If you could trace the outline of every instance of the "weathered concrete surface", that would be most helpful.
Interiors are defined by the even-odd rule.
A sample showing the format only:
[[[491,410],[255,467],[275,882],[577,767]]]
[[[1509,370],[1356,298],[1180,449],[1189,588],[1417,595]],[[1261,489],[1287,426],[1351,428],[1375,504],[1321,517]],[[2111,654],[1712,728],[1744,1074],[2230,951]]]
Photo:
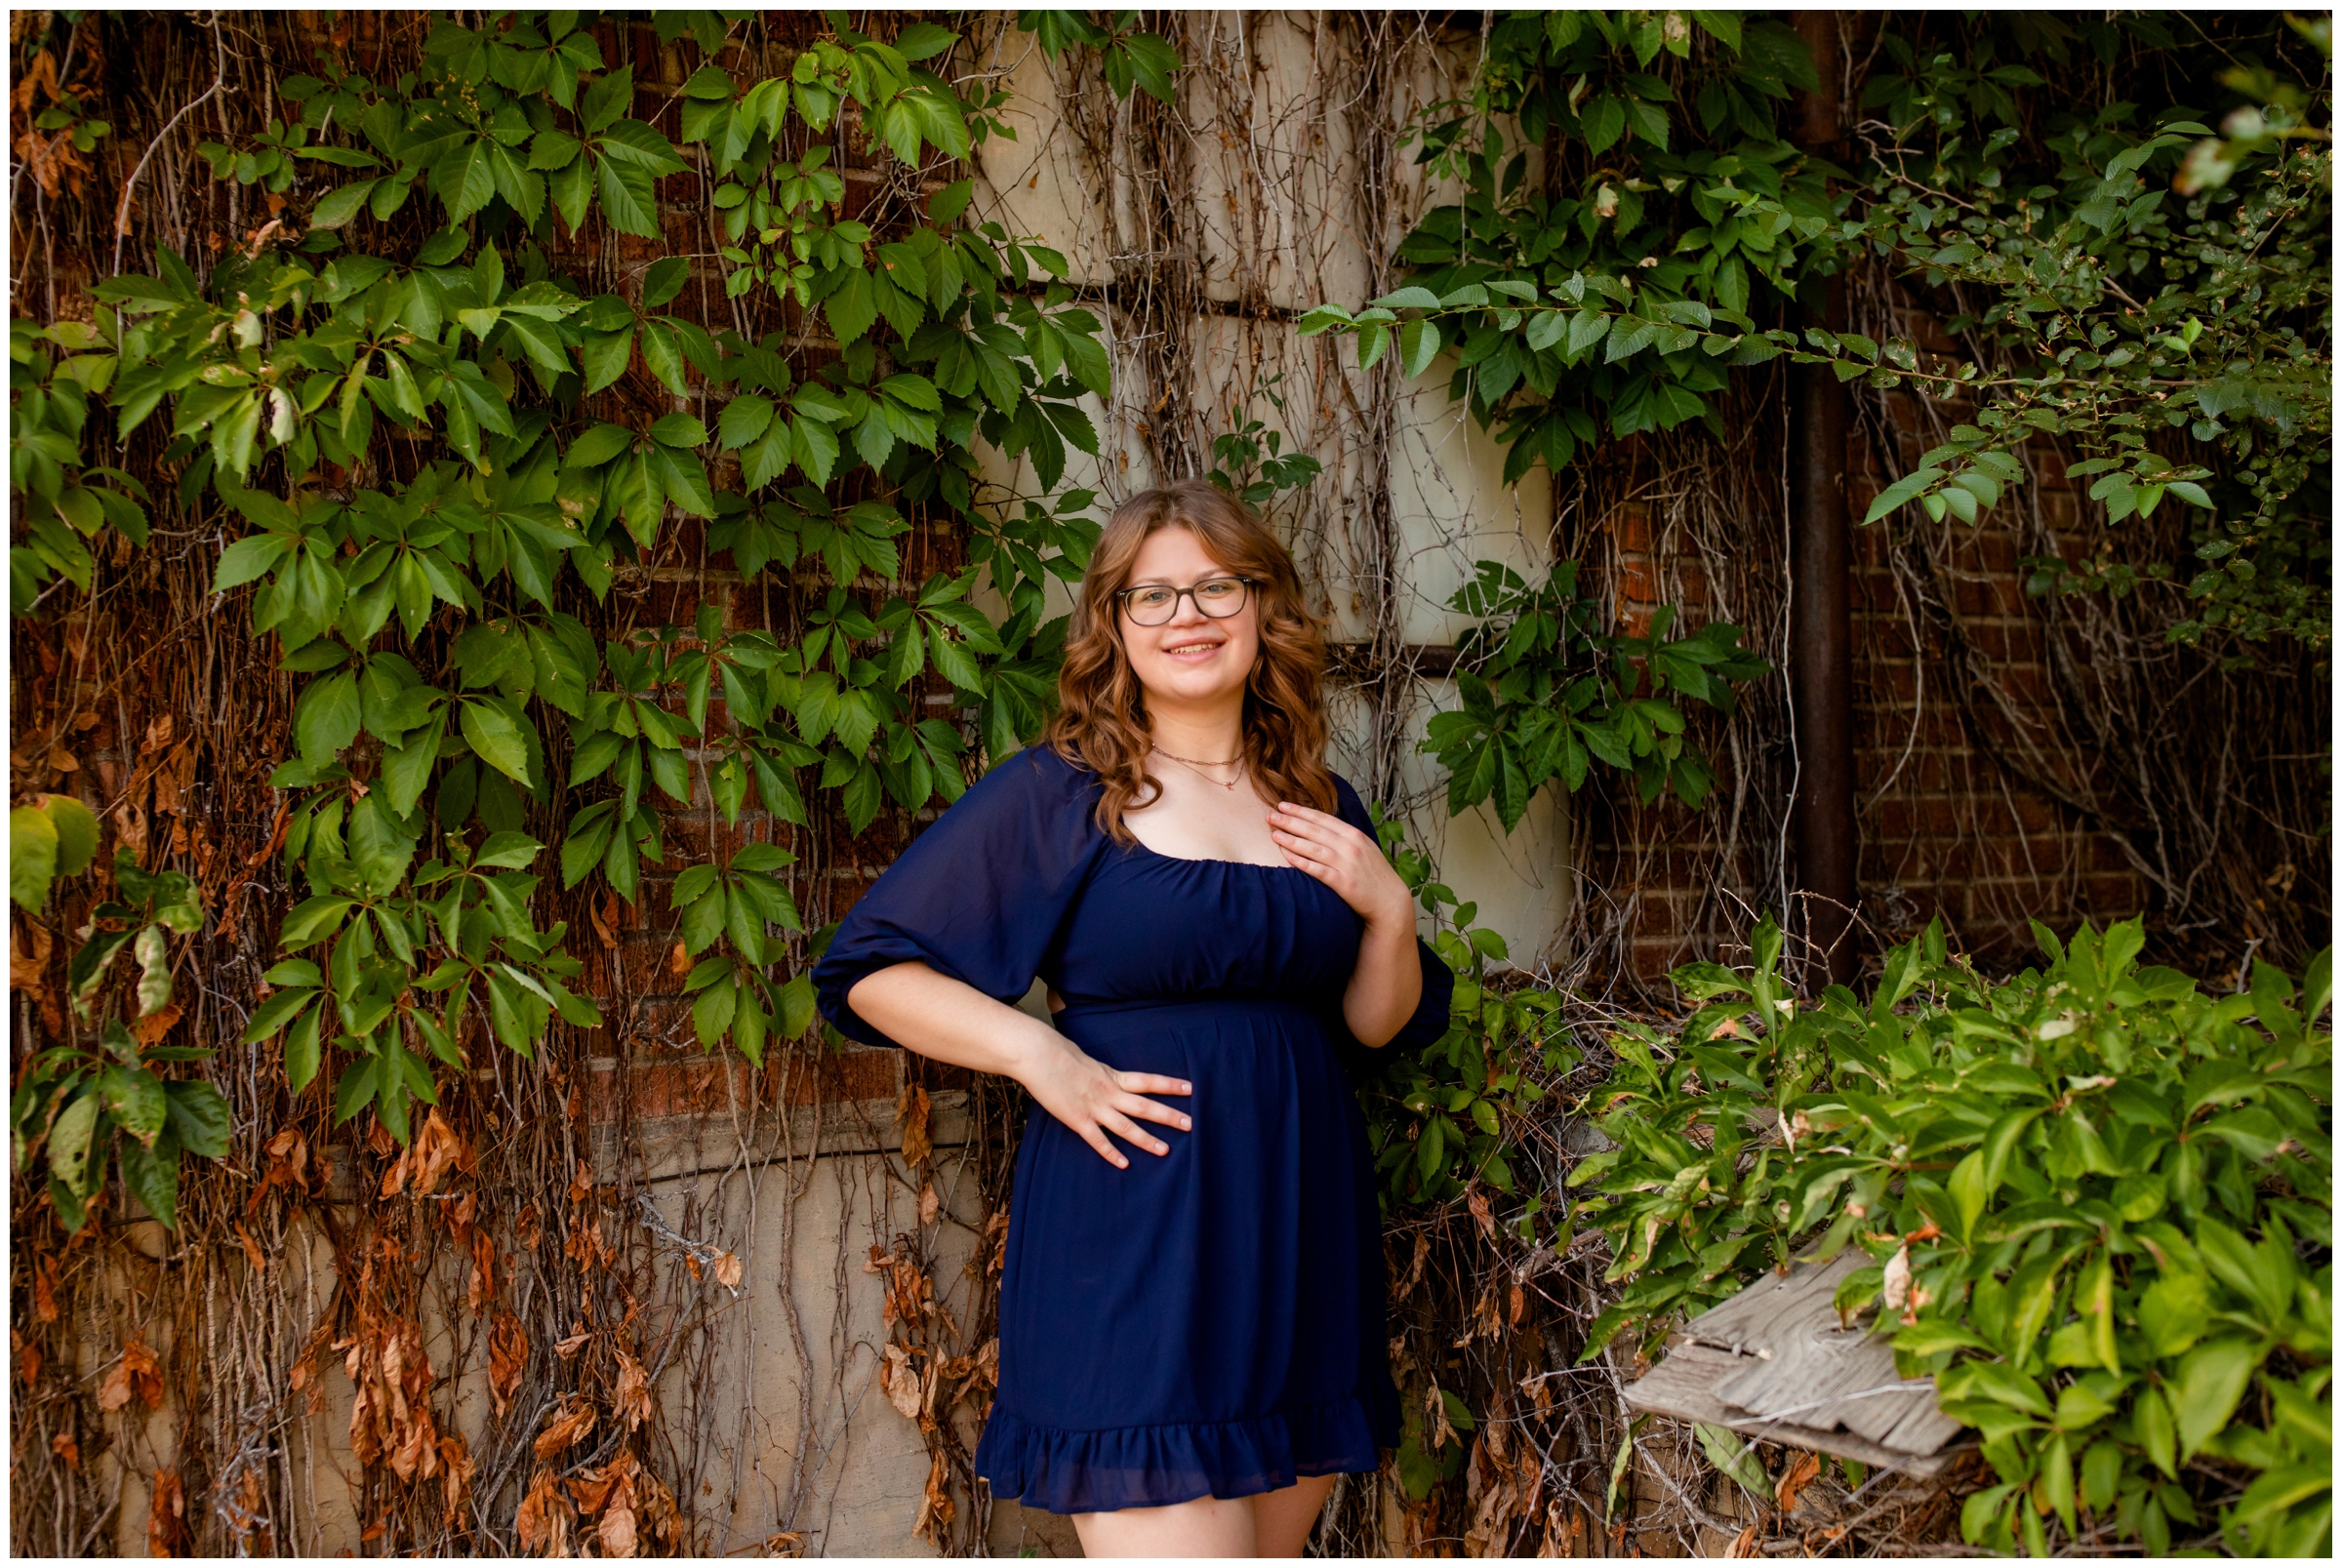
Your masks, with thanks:
[[[862,1267],[869,1249],[914,1233],[929,1250],[938,1296],[962,1324],[971,1318],[980,1195],[962,1155],[968,1132],[962,1095],[938,1095],[931,1123],[939,1214],[922,1228],[891,1102],[869,1101],[812,1107],[739,1129],[720,1117],[675,1117],[640,1124],[631,1149],[636,1185],[666,1230],[736,1253],[744,1266],[737,1297],[711,1279],[700,1282],[698,1304],[709,1316],[697,1354],[679,1357],[654,1385],[661,1428],[708,1482],[696,1508],[716,1553],[750,1551],[784,1526],[802,1532],[804,1551],[823,1556],[931,1556],[932,1547],[912,1535],[929,1463],[917,1427],[889,1405],[875,1378],[886,1340],[881,1280]],[[314,1414],[291,1397],[278,1464],[295,1479],[296,1517],[269,1522],[280,1549],[305,1555],[339,1555],[363,1549],[349,1426],[353,1387],[331,1355]],[[454,1318],[425,1312],[424,1347],[446,1398],[433,1401],[480,1460],[497,1450],[478,1320],[462,1311],[462,1278],[445,1298],[460,1307]],[[122,1497],[106,1545],[127,1555],[146,1554],[150,1500],[145,1474],[172,1466],[177,1408],[169,1403],[131,1431],[129,1445],[94,1459]],[[291,1317],[305,1325],[327,1307],[335,1282],[332,1254],[319,1230],[303,1224],[274,1269]],[[997,1554],[1079,1555],[1070,1520],[1008,1503],[994,1505],[989,1540]],[[606,1139],[593,1156],[598,1181],[616,1176],[621,1152]],[[143,1221],[133,1227],[150,1257],[165,1255],[160,1227]],[[169,1363],[168,1324],[153,1324],[153,1346]],[[101,1375],[101,1350],[85,1347],[83,1375]],[[971,1447],[978,1427],[964,1406],[956,1416]],[[462,1362],[474,1369],[449,1387],[446,1370]],[[494,1484],[484,1466],[475,1486]]]
[[[1409,114],[1469,88],[1477,40],[1424,27],[1402,52],[1402,76],[1376,104],[1365,103],[1355,26],[1329,13],[1198,12],[1176,16],[1184,169],[1159,176],[1180,185],[1175,234],[1149,237],[1132,186],[1131,110],[1089,90],[1077,110],[1029,33],[989,33],[973,63],[1002,71],[1014,140],[991,140],[977,156],[975,212],[1062,252],[1086,306],[1101,316],[1117,379],[1114,398],[1081,400],[1100,436],[1099,456],[1070,452],[1061,487],[1095,490],[1101,512],[1154,482],[1166,393],[1176,389],[1194,422],[1181,439],[1208,463],[1210,439],[1256,418],[1324,466],[1306,490],[1280,498],[1273,512],[1338,642],[1365,643],[1380,621],[1408,648],[1444,648],[1469,622],[1446,601],[1488,559],[1537,582],[1553,557],[1554,490],[1542,464],[1507,486],[1503,447],[1446,396],[1455,362],[1446,354],[1399,390],[1381,425],[1352,340],[1299,338],[1289,317],[1327,300],[1357,305],[1373,288],[1370,258],[1458,189],[1401,149],[1370,166],[1360,140],[1373,113]],[[1411,840],[1435,854],[1445,881],[1505,938],[1518,963],[1557,957],[1569,888],[1566,817],[1553,790],[1540,790],[1520,830],[1509,835],[1485,809],[1451,819],[1429,758],[1401,755],[1397,782]],[[1131,287],[1164,258],[1115,254],[1118,244],[1171,246],[1176,263],[1192,266],[1197,307],[1174,323],[1173,388],[1158,385],[1138,319],[1099,296]],[[1373,779],[1372,717],[1363,703],[1334,698],[1334,764],[1355,779]],[[1379,700],[1399,704],[1395,725],[1410,746],[1433,714],[1456,704],[1452,681],[1420,677]],[[1030,462],[979,448],[987,478],[1006,497],[1041,493]],[[1379,489],[1388,510],[1389,541],[1361,503]],[[1369,208],[1386,213],[1387,236],[1362,227]],[[1070,607],[1067,585],[1050,584],[1052,611]]]

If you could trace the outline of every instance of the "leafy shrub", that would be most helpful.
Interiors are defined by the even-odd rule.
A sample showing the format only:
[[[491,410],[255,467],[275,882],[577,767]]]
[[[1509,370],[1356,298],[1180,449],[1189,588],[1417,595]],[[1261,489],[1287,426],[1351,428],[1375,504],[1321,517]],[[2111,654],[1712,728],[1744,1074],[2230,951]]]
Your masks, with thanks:
[[[120,469],[82,462],[82,435],[94,398],[101,398],[114,368],[111,359],[80,352],[92,345],[96,335],[87,323],[64,321],[44,327],[24,319],[11,319],[10,404],[11,485],[20,493],[17,515],[24,531],[24,543],[10,545],[11,613],[26,614],[42,599],[44,588],[61,577],[87,593],[97,564],[85,542],[110,527],[137,544],[144,544],[149,525],[142,503],[151,498],[138,479]]]
[[[1670,788],[1696,809],[1714,786],[1714,773],[1700,747],[1688,738],[1680,700],[1695,700],[1728,714],[1736,704],[1734,686],[1769,672],[1769,663],[1739,646],[1741,627],[1716,621],[1670,640],[1676,607],[1658,607],[1643,637],[1605,632],[1599,605],[1577,585],[1579,562],[1564,560],[1535,588],[1503,564],[1484,560],[1447,605],[1475,619],[1456,641],[1459,708],[1433,716],[1418,750],[1434,755],[1448,776],[1447,802],[1451,817],[1491,799],[1508,833],[1516,827],[1537,788],[1555,779],[1571,794],[1583,787],[1594,761],[1633,775],[1639,798],[1647,805]]]
[[[1429,857],[1403,843],[1403,824],[1382,821],[1377,808],[1378,839],[1436,928],[1432,944],[1456,976],[1448,1030],[1418,1052],[1386,1054],[1362,1097],[1371,1149],[1383,1180],[1385,1204],[1440,1203],[1463,1196],[1474,1182],[1485,1182],[1505,1195],[1516,1192],[1515,1179],[1506,1158],[1507,1131],[1528,1116],[1545,1094],[1531,1071],[1540,1061],[1548,1073],[1564,1073],[1579,1061],[1579,1052],[1555,1036],[1561,993],[1533,985],[1502,987],[1489,984],[1488,965],[1507,961],[1508,948],[1500,933],[1474,924],[1477,909],[1435,879]],[[1531,1191],[1517,1223],[1527,1227],[1544,1205]]]
[[[169,934],[191,935],[202,926],[201,892],[183,872],[146,872],[129,848],[122,848],[112,867],[118,901],[99,904],[68,970],[73,1011],[88,1024],[114,958],[130,947],[138,963],[136,1023],[104,1022],[97,1049],[75,1041],[32,1053],[19,1072],[11,1106],[12,1152],[20,1170],[37,1154],[48,1174],[48,1190],[66,1230],[78,1232],[118,1153],[126,1186],[168,1228],[174,1228],[181,1152],[218,1159],[229,1149],[230,1112],[222,1096],[208,1082],[163,1079],[156,1065],[207,1059],[211,1049],[158,1043],[176,1018]],[[78,802],[52,795],[45,810],[20,807],[14,817],[55,822],[51,843],[65,839],[69,852],[49,868],[75,875],[87,867],[96,839],[96,823]],[[25,840],[19,822],[11,838],[20,859]]]
[[[1616,1035],[1616,1071],[1591,1100],[1616,1147],[1582,1161],[1570,1181],[1595,1187],[1583,1215],[1608,1234],[1624,1294],[1591,1335],[1588,1355],[1631,1326],[1654,1348],[1673,1325],[1808,1248],[1824,1259],[1856,1244],[1876,1262],[1842,1284],[1836,1305],[1848,1320],[1875,1312],[1906,1377],[1934,1376],[1946,1412],[1975,1428],[1999,1482],[1966,1500],[1961,1530],[1973,1545],[2045,1552],[2053,1526],[2076,1538],[2089,1518],[2162,1553],[2178,1523],[2250,1552],[2325,1555],[2330,1548],[2331,1040],[2315,1027],[2330,1001],[2330,952],[2313,958],[2301,987],[2263,962],[2247,993],[2208,997],[2184,974],[2135,964],[2144,937],[2136,921],[2062,944],[2037,924],[2046,965],[1996,984],[1948,951],[1940,925],[1890,953],[1869,1007],[1841,986],[1806,1007],[1783,993],[1780,933],[1768,918],[1755,935],[1753,970],[1699,964],[1676,971],[1677,987],[1703,1005],[1673,1034],[1633,1026]]]

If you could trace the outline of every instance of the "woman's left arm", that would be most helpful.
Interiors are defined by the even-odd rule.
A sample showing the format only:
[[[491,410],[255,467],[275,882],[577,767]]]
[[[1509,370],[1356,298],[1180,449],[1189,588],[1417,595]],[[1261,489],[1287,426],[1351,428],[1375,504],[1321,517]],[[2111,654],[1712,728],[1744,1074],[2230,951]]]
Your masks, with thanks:
[[[1293,865],[1317,878],[1343,899],[1364,921],[1356,963],[1344,997],[1343,1015],[1352,1034],[1363,1045],[1376,1048],[1389,1042],[1410,1022],[1423,998],[1424,976],[1418,959],[1413,902],[1404,884],[1372,838],[1339,817],[1301,805],[1283,803],[1268,817],[1272,838]]]

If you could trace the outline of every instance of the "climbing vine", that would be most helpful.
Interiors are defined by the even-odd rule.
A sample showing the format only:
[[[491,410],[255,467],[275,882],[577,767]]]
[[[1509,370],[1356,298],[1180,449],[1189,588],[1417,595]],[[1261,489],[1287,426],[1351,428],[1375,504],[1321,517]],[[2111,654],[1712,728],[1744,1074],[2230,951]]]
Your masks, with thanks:
[[[660,236],[656,181],[686,169],[685,151],[639,118],[630,66],[609,69],[575,13],[433,25],[419,72],[392,86],[350,74],[287,80],[288,111],[248,148],[203,147],[217,176],[284,193],[311,171],[356,174],[204,281],[166,249],[152,274],[101,281],[94,325],[21,353],[25,487],[84,536],[110,520],[138,535],[129,475],[75,467],[92,390],[103,396],[117,441],[167,419],[182,502],[215,497],[252,529],[222,552],[214,591],[252,585],[250,622],[300,676],[293,757],[270,782],[296,793],[282,856],[315,895],[289,914],[251,1039],[283,1038],[295,1090],[338,1059],[337,1116],[375,1106],[404,1143],[407,1096],[431,1101],[431,1059],[455,1068],[483,1038],[526,1054],[555,1014],[588,1027],[600,1015],[566,984],[579,965],[528,912],[544,844],[520,831],[528,805],[551,810],[564,886],[596,879],[630,904],[664,852],[647,792],[686,804],[698,782],[734,821],[751,789],[777,820],[804,824],[807,791],[836,791],[856,832],[889,800],[912,809],[962,788],[960,727],[918,714],[906,690],[925,674],[961,696],[995,753],[1023,743],[1041,715],[1029,672],[990,673],[1043,641],[1039,582],[1079,562],[1087,529],[1062,509],[986,516],[995,546],[970,567],[891,595],[906,505],[979,511],[978,436],[1057,481],[1067,446],[1097,448],[1075,395],[1107,390],[1098,318],[1070,304],[1055,253],[963,221],[969,183],[946,181],[918,209],[850,219],[822,136],[854,112],[877,153],[908,171],[947,169],[994,124],[923,65],[955,37],[924,22],[886,43],[841,27],[798,55],[787,77],[741,82],[709,62],[685,83],[681,143],[706,157],[730,244],[707,266],[728,296],[767,290],[835,341],[822,364],[780,332],[754,342],[668,313],[695,262],[671,256],[650,265],[635,296],[585,296],[553,272],[552,243],[586,226]],[[691,953],[700,1033],[759,1057],[769,1020],[793,1035],[812,1023],[800,978],[777,995],[762,983],[773,928],[800,928],[769,844],[676,880]],[[747,581],[772,568],[822,583],[801,641],[726,632],[716,620],[600,643],[563,608],[565,580],[598,596],[690,518]],[[637,363],[679,406],[651,418],[595,402]],[[78,569],[70,534],[37,524],[19,582]],[[996,622],[968,601],[981,566],[1012,613]],[[723,19],[675,15],[662,28],[720,42]],[[424,215],[420,242],[400,243],[401,213]],[[720,692],[729,725],[710,733],[709,699]]]
[[[2021,479],[2027,443],[2062,439],[2109,526],[2151,515],[2166,496],[2201,511],[2186,596],[2200,607],[2169,627],[2178,641],[2223,626],[2250,641],[2281,633],[2322,647],[2331,633],[2325,536],[2331,429],[2329,27],[2300,20],[2290,63],[2282,33],[2242,39],[2243,58],[2215,74],[2158,18],[1989,25],[1953,34],[1889,21],[1878,40],[1889,62],[1863,85],[1865,155],[1841,195],[1826,182],[1844,171],[1779,135],[1778,101],[1819,80],[1803,42],[1779,24],[1736,13],[1515,14],[1493,26],[1475,96],[1421,128],[1418,159],[1466,181],[1466,200],[1434,210],[1400,246],[1407,286],[1359,306],[1320,304],[1301,330],[1354,333],[1362,365],[1393,350],[1410,377],[1454,351],[1450,393],[1509,444],[1508,478],[1541,460],[1557,472],[1597,443],[1700,421],[1714,428],[1726,371],[1786,356],[1883,391],[1904,387],[1973,411],[1875,500],[1867,523],[1909,503],[1972,524]],[[1918,285],[1968,354],[1830,329],[1815,314],[1823,279],[1876,259]],[[2090,117],[2027,100],[2080,47],[2107,61],[2127,54],[2172,81],[2160,107],[2120,101]],[[2034,562],[2033,591],[2123,590],[2176,573],[2177,562],[2099,558]],[[2214,97],[2242,101],[2212,131]],[[1530,180],[1527,141],[1545,150],[1542,179]]]

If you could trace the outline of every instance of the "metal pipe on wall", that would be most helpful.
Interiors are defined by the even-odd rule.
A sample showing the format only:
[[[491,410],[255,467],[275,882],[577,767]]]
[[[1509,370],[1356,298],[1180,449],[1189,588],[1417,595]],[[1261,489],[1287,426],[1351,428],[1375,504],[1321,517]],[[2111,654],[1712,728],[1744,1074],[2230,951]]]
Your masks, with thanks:
[[[1860,955],[1852,921],[1858,899],[1858,840],[1853,803],[1853,740],[1848,522],[1845,497],[1847,399],[1832,366],[1817,363],[1791,369],[1790,685],[1798,775],[1793,813],[1797,907],[1788,912],[1805,937],[1805,983],[1810,989],[1853,979]],[[1839,15],[1833,12],[1800,12],[1795,16],[1821,78],[1819,89],[1803,96],[1798,141],[1808,151],[1835,161],[1841,157]],[[1822,280],[1817,324],[1828,330],[1843,329],[1843,275]]]

